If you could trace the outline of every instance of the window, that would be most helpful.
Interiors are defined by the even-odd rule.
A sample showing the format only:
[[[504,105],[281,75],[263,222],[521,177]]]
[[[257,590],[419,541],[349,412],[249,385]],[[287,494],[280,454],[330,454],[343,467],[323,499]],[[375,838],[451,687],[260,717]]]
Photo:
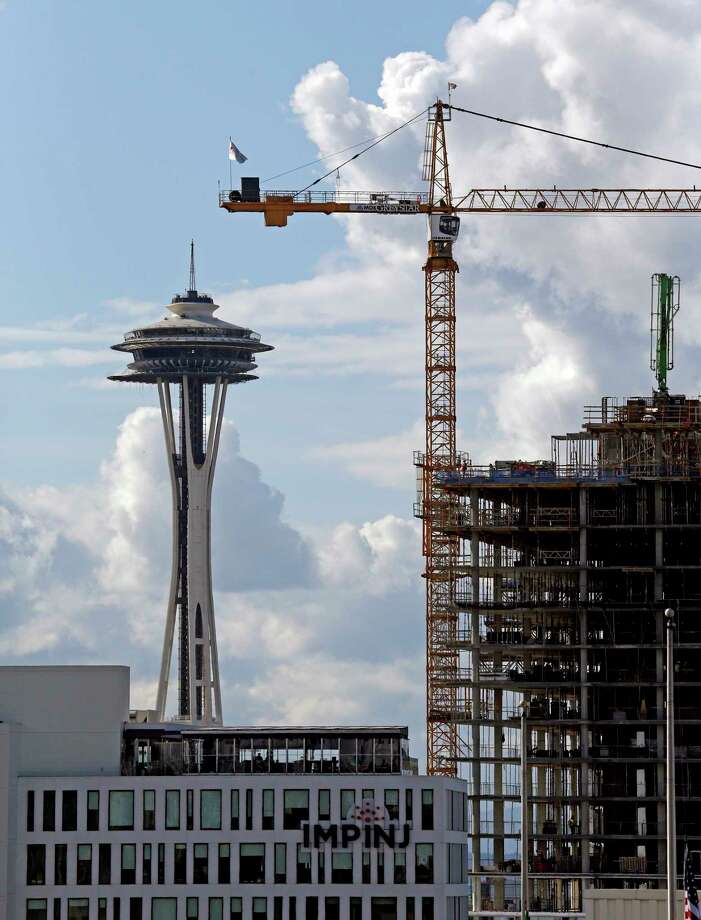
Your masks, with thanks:
[[[330,789],[320,789],[318,796],[318,821],[330,821]]]
[[[195,897],[188,897],[186,900],[186,920],[198,920],[199,914],[199,898]]]
[[[142,920],[142,897],[132,897],[130,899],[129,920]]]
[[[459,844],[447,844],[447,878],[448,884],[462,884],[468,882],[468,862],[469,858],[467,845]],[[459,903],[456,899],[456,908]]]
[[[384,802],[385,808],[391,821],[399,821],[399,789],[385,789],[384,794]]]
[[[262,830],[274,830],[274,789],[264,789],[262,793]]]
[[[247,789],[245,796],[245,824],[246,830],[253,830],[253,789]]]
[[[27,832],[34,832],[35,794],[33,790],[27,790],[26,807],[26,828]]]
[[[76,880],[78,885],[90,885],[92,882],[92,874],[91,870],[92,860],[92,846],[89,844],[80,844],[77,848],[77,867]]]
[[[86,827],[87,831],[99,831],[99,790],[89,790],[87,794],[87,810]]]
[[[311,851],[303,849],[302,844],[297,844],[296,863],[296,881],[298,884],[303,883],[311,883]]]
[[[397,899],[390,897],[373,897],[371,900],[371,920],[397,920]]]
[[[382,849],[377,849],[377,884],[384,884],[385,879],[384,877],[385,851]]]
[[[121,884],[135,884],[136,880],[136,844],[121,844]]]
[[[223,920],[223,898],[219,897],[211,897],[209,900],[209,905],[208,920]]]
[[[107,898],[98,898],[98,920],[107,920]]]
[[[434,920],[434,901],[433,897],[422,897],[422,915],[421,920]]]
[[[144,831],[150,831],[155,830],[156,826],[155,817],[155,790],[143,790],[143,797],[142,820],[142,826]]]
[[[352,884],[353,880],[353,850],[345,851],[332,851],[332,860],[331,879],[332,883],[341,883]]]
[[[239,855],[239,884],[254,883],[265,883],[265,845],[261,843],[259,844],[247,844],[241,843]]]
[[[282,884],[286,882],[287,856],[287,847],[286,843],[275,843],[274,852],[274,882]]]
[[[142,884],[151,884],[152,878],[152,845],[149,843],[144,843],[142,853]]]
[[[82,899],[68,899],[68,920],[89,920],[89,900],[86,898]]]
[[[252,912],[253,920],[266,920],[267,916],[267,898],[263,897],[254,897],[252,900]]]
[[[417,843],[415,846],[415,884],[433,884],[433,844],[429,843]]]
[[[168,897],[155,897],[151,899],[151,920],[177,920],[177,899]]]
[[[413,821],[413,791],[410,789],[405,789],[405,820],[408,824]]]
[[[415,901],[414,897],[407,897],[406,902],[406,920],[415,920]]]
[[[325,920],[340,920],[340,899],[337,897],[325,897]]]
[[[371,884],[371,869],[370,852],[367,850],[362,850],[362,884]]]
[[[77,830],[77,791],[64,791],[62,793],[62,831],[72,832]]]
[[[230,845],[227,843],[220,843],[218,846],[218,884],[229,884],[231,875],[230,868]]]
[[[193,884],[208,884],[208,845],[205,843],[194,844],[193,879]]]
[[[370,799],[374,800],[375,795],[374,789],[368,788],[364,788],[362,791],[361,797],[363,800]]]
[[[325,855],[323,849],[319,849],[317,852],[317,884],[325,884]]]
[[[350,898],[349,915],[349,920],[362,920],[362,897],[353,896]]]
[[[309,896],[306,898],[305,913],[305,920],[318,920],[318,898],[315,896]]]
[[[273,920],[283,920],[283,898],[280,896],[275,896],[273,906],[274,907],[273,914]]]
[[[355,804],[355,791],[351,789],[342,789],[340,792],[340,820],[345,821]]]
[[[289,912],[288,914],[289,920],[296,920],[297,916],[297,905],[296,896],[291,896],[289,899]]]
[[[174,875],[173,880],[174,884],[186,884],[187,880],[187,849],[186,844],[174,844]]]
[[[55,808],[56,794],[54,790],[44,790],[43,795],[42,816],[43,820],[42,825],[44,832],[51,832],[55,831]]]
[[[121,914],[121,899],[118,897],[114,897],[113,902],[113,920],[120,920]]]
[[[431,830],[434,828],[433,805],[433,789],[423,789],[421,792],[421,826],[422,830]]]
[[[166,790],[166,829],[171,830],[178,830],[180,827],[180,790]]]
[[[300,829],[303,822],[309,821],[309,790],[284,790],[284,805],[283,828],[287,830]]]
[[[26,903],[26,916],[27,920],[47,920],[47,899],[28,899]]]
[[[134,826],[134,794],[132,790],[109,790],[109,814],[108,825],[110,830],[133,830]]]
[[[56,844],[54,848],[54,885],[59,886],[67,884],[67,844]]]
[[[194,819],[193,815],[194,807],[194,794],[193,790],[189,789],[186,792],[186,830],[193,830]]]
[[[230,897],[230,920],[242,920],[242,897]]]
[[[62,916],[62,903],[61,898],[53,898],[53,920],[61,920]]]
[[[231,821],[230,826],[232,830],[239,830],[239,790],[235,789],[231,789]]]
[[[165,884],[165,843],[159,843],[157,853],[157,884]]]
[[[31,844],[27,846],[27,885],[45,885],[45,872],[46,846],[43,844]]]
[[[406,850],[395,849],[394,851],[394,863],[393,880],[394,884],[406,884]]]
[[[111,883],[111,844],[100,844],[98,847],[98,884],[103,885],[107,885]]]
[[[221,816],[222,806],[222,795],[221,790],[202,790],[200,794],[200,828],[203,830],[220,830],[222,826]]]

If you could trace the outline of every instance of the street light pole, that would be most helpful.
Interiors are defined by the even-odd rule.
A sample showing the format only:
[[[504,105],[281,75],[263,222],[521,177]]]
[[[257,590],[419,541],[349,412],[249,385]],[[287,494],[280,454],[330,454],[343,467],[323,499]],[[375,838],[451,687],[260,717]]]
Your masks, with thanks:
[[[520,807],[521,811],[521,920],[529,920],[528,903],[528,863],[529,849],[528,816],[528,794],[529,778],[527,758],[528,754],[528,741],[527,724],[528,704],[525,699],[519,704],[521,711],[520,750],[521,756],[521,780],[520,785],[521,803]]]
[[[667,896],[668,901],[667,914],[668,920],[675,920],[676,900],[676,840],[675,757],[674,716],[674,610],[669,608],[665,610],[666,630],[666,799],[667,839]]]

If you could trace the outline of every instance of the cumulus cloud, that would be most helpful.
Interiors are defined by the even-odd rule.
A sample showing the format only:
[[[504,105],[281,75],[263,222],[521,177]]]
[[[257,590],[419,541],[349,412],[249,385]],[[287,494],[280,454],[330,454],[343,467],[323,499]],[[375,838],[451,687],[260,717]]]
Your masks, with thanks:
[[[696,257],[699,231],[693,217],[506,217],[465,215],[457,253],[462,269],[458,284],[458,341],[462,412],[470,427],[467,447],[480,447],[480,432],[494,426],[512,431],[510,446],[518,453],[547,453],[547,433],[556,426],[576,427],[576,388],[582,384],[580,402],[589,398],[591,383],[613,390],[651,384],[641,359],[645,346],[649,275],[659,269],[681,274],[688,297],[698,297],[701,279]],[[321,155],[396,127],[444,92],[448,77],[458,84],[455,103],[550,128],[694,161],[701,14],[688,3],[677,3],[672,17],[668,5],[652,1],[625,7],[613,1],[551,4],[550,0],[522,0],[518,3],[494,2],[479,19],[461,18],[450,31],[441,59],[413,49],[386,59],[378,94],[381,104],[357,98],[347,77],[333,60],[319,63],[300,79],[290,103]],[[334,373],[384,373],[401,382],[421,383],[422,287],[418,270],[424,250],[423,229],[413,217],[337,217],[347,235],[343,261],[305,281],[229,295],[225,308],[246,315],[261,307],[295,337],[295,325],[330,329],[323,350]],[[474,187],[554,185],[572,187],[690,186],[696,179],[690,171],[455,114],[447,130],[455,193]],[[344,188],[417,189],[424,125],[416,123],[344,168]],[[534,355],[533,335],[538,323],[577,345],[577,361],[588,373],[571,375],[572,348],[562,363]],[[302,335],[290,348],[284,372],[303,373],[301,355],[319,351],[319,338],[307,347]],[[701,336],[701,320],[688,315],[679,335],[680,355]],[[509,415],[509,389],[517,389],[510,404],[529,408],[517,421]],[[372,335],[347,331],[353,322],[372,323]],[[361,451],[346,442],[337,446],[339,455]],[[525,307],[530,319],[514,318],[514,309]],[[660,138],[673,139],[674,149],[660,149]],[[378,473],[368,464],[366,476],[376,482]],[[614,336],[618,348],[601,349]],[[401,439],[401,432],[388,432],[387,439]],[[322,444],[318,456],[333,456]],[[696,383],[688,371],[685,384]]]
[[[263,481],[258,467],[241,455],[238,434],[229,423],[223,429],[214,496],[213,525],[215,603],[225,709],[229,721],[246,722],[407,720],[421,733],[417,688],[421,683],[421,601],[419,532],[415,522],[389,516],[357,526],[345,522],[311,538],[284,520],[282,495]],[[128,662],[133,670],[132,706],[152,707],[164,619],[170,560],[170,499],[159,412],[143,406],[126,416],[96,484],[71,488],[42,487],[0,497],[0,596],[3,601],[0,641],[1,660]],[[395,718],[390,718],[392,700],[397,703]]]

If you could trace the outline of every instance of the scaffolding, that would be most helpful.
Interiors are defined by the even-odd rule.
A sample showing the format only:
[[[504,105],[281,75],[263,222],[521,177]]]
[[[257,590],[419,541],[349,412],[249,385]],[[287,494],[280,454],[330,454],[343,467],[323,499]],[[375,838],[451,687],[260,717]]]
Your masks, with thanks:
[[[449,640],[456,667],[443,674],[449,711],[434,715],[456,726],[459,771],[469,782],[471,917],[520,911],[520,702],[528,703],[529,843],[530,911],[581,912],[583,887],[664,887],[665,879],[665,607],[676,607],[677,834],[693,850],[701,850],[701,678],[696,663],[701,647],[701,418],[699,400],[657,392],[652,397],[604,398],[599,406],[586,407],[583,431],[553,437],[551,459],[534,462],[500,461],[480,467],[459,456],[455,468],[434,473],[434,487],[444,500],[430,502],[431,527],[458,542],[446,588],[456,626]],[[421,474],[416,514],[427,517]]]

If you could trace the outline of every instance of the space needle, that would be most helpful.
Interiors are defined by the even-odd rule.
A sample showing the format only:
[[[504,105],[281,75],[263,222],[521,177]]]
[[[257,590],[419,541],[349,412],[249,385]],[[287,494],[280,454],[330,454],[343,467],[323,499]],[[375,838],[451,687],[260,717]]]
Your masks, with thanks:
[[[173,296],[167,317],[124,334],[124,341],[111,347],[132,355],[126,372],[108,377],[112,380],[157,385],[172,489],[172,569],[156,707],[160,721],[164,721],[176,621],[178,625],[178,692],[177,719],[185,722],[223,724],[211,574],[211,493],[228,385],[256,379],[255,353],[271,350],[272,346],[261,343],[258,333],[213,317],[218,307],[210,296],[196,290],[194,246],[191,242],[189,287],[186,293]]]

